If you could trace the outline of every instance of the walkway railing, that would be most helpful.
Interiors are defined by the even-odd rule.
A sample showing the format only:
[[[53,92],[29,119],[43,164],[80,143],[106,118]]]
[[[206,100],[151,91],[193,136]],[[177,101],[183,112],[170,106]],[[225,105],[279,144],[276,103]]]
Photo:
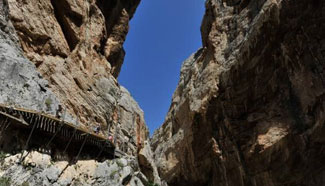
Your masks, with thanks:
[[[84,146],[87,145],[98,150],[98,157],[105,153],[105,154],[109,154],[115,157],[114,150],[115,152],[115,146],[108,138],[104,136],[88,130],[80,126],[78,126],[66,121],[64,121],[64,117],[60,119],[53,116],[45,113],[27,109],[8,106],[9,105],[0,104],[0,124],[2,128],[6,128],[9,124],[19,128],[26,128],[30,130],[28,138],[26,142],[25,148],[27,148],[29,142],[33,136],[34,131],[36,130],[49,136],[50,136],[50,140],[43,142],[46,147],[50,146],[52,142],[59,138],[63,139],[67,142],[64,148],[64,152],[70,148],[71,142],[82,143],[82,145],[76,157],[77,160]]]

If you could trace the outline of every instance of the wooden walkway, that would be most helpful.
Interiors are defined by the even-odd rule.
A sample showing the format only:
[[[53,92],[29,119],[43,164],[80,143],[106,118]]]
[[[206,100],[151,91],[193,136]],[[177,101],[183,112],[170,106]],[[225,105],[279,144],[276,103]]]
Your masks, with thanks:
[[[28,131],[29,135],[26,144],[26,149],[30,140],[38,134],[46,136],[47,141],[42,142],[45,147],[51,146],[52,143],[57,143],[57,141],[61,141],[62,145],[60,147],[64,154],[70,148],[77,148],[74,146],[80,146],[77,154],[75,154],[77,160],[79,156],[84,147],[90,151],[89,154],[96,154],[97,157],[109,156],[115,158],[115,145],[104,136],[100,135],[81,127],[68,122],[64,121],[64,119],[59,119],[51,115],[35,111],[22,108],[11,107],[0,103],[0,124],[1,128],[11,125],[18,129]],[[92,151],[98,151],[95,153]],[[0,132],[4,132],[3,130]]]

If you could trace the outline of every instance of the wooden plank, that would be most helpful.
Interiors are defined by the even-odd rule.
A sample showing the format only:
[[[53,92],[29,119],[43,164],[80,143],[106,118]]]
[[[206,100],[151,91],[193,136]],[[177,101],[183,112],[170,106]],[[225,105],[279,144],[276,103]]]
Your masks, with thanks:
[[[0,111],[0,115],[4,116],[11,119],[16,121],[21,124],[27,126],[29,126],[29,124],[24,121],[23,121],[20,119],[10,115],[6,113]]]
[[[20,123],[27,124],[27,125],[29,124],[21,120],[16,117],[10,115],[9,113],[11,112],[16,113],[21,112],[19,113],[24,113],[24,116],[28,119],[30,123],[37,123],[41,129],[48,131],[50,131],[54,129],[46,128],[44,122],[45,117],[48,120],[55,122],[61,122],[63,121],[59,119],[51,115],[44,113],[42,113],[32,110],[21,108],[12,107],[4,104],[0,104],[0,110],[5,111],[4,113],[12,119],[16,120]],[[107,140],[107,138],[99,134],[97,134],[88,130],[87,128],[82,128],[84,127],[77,126],[69,122],[63,122],[64,124],[65,125],[74,128],[82,133],[87,133],[89,134],[98,140]],[[54,127],[52,126],[47,126],[50,127]]]

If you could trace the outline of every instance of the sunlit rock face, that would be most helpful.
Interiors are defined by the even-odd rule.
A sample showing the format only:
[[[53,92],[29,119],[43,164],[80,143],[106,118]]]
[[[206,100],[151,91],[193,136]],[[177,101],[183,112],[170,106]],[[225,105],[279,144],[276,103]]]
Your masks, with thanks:
[[[6,154],[6,164],[0,164],[0,177],[6,178],[11,177],[12,184],[19,185],[25,182],[38,185],[146,185],[152,182],[160,184],[160,179],[153,161],[151,149],[147,141],[149,134],[144,119],[143,112],[127,90],[118,83],[117,78],[120,71],[125,53],[123,47],[129,27],[129,22],[141,0],[109,0],[79,0],[75,1],[65,0],[1,0],[0,5],[0,104],[43,112],[55,116],[61,115],[66,112],[64,119],[81,126],[91,132],[99,128],[99,133],[105,137],[112,136],[117,149],[123,151],[126,156],[121,158],[123,166],[115,160],[100,163],[94,160],[80,161],[75,165],[68,164],[69,170],[63,171],[68,162],[57,162],[48,155],[38,151],[35,157],[31,157],[33,162],[40,161],[45,158],[47,162],[39,166],[34,163],[31,169],[24,167],[17,161],[18,153]],[[121,168],[114,170],[109,167],[116,168],[116,164],[120,164]],[[149,166],[153,169],[143,171],[145,166]],[[142,152],[140,160],[137,155]],[[5,157],[1,157],[2,163]]]
[[[7,185],[28,185],[59,186],[81,186],[79,185],[88,186],[102,186],[106,185],[119,186],[123,185],[134,186],[145,186],[150,182],[140,171],[138,167],[137,162],[134,158],[122,158],[111,160],[107,160],[103,162],[99,162],[92,160],[80,160],[74,164],[70,164],[65,161],[54,162],[50,155],[40,153],[35,151],[32,151],[27,154],[27,152],[23,152],[25,157],[21,162],[21,154],[1,156],[1,162],[0,169],[1,183],[5,185],[3,180],[6,180]]]
[[[23,52],[19,52],[22,58],[33,63],[34,69],[46,83],[40,84],[42,89],[37,88],[36,92],[52,92],[52,97],[46,94],[38,99],[38,110],[42,110],[47,99],[54,113],[61,106],[75,121],[91,130],[98,126],[103,135],[114,135],[119,148],[131,155],[136,155],[138,149],[148,137],[148,131],[144,120],[143,113],[128,91],[116,81],[124,58],[123,44],[129,29],[129,21],[135,12],[140,0],[133,0],[129,1],[119,0],[106,1],[102,0],[91,0],[87,1],[81,0],[74,1],[66,0],[34,0],[30,1],[18,0],[5,0],[4,4],[8,10],[8,22],[13,25],[11,36],[15,35],[17,49],[21,48]],[[20,73],[30,77],[29,69],[21,68]],[[14,103],[26,107],[20,100]],[[3,103],[9,103],[4,98]]]
[[[171,185],[178,186],[182,185],[255,186],[294,186],[303,185],[308,186],[325,185],[324,176],[325,155],[322,147],[324,143],[324,94],[325,28],[325,2],[318,0],[272,0],[254,1],[206,0],[206,11],[201,28],[203,47],[184,62],[181,72],[179,84],[174,94],[169,112],[162,126],[155,132],[152,141],[155,159],[161,177]]]

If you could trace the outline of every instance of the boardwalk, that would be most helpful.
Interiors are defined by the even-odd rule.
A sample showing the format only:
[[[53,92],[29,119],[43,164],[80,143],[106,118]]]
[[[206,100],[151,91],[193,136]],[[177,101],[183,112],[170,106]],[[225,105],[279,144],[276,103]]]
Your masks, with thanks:
[[[71,158],[79,159],[79,157],[98,158],[102,159],[113,158],[115,157],[115,146],[104,136],[100,135],[81,127],[57,118],[51,115],[35,111],[22,108],[14,108],[6,105],[0,104],[0,137],[7,135],[8,137],[8,130],[12,128],[12,131],[19,131],[19,136],[24,139],[25,146],[23,144],[22,149],[38,148],[42,147],[46,149],[50,149],[53,153],[62,155],[66,154]],[[120,152],[116,154],[124,154]]]

